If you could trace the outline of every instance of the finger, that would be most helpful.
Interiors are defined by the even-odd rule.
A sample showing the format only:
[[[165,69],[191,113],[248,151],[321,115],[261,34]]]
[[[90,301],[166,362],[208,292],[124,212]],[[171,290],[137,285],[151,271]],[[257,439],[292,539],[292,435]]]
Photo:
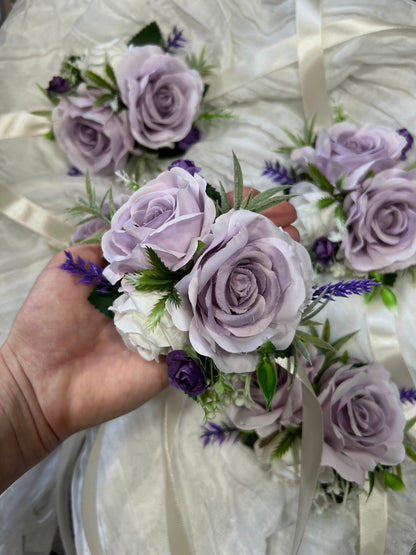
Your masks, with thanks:
[[[262,214],[269,218],[276,226],[283,227],[287,226],[291,224],[297,219],[297,215],[296,210],[293,205],[286,201],[284,201],[262,212]]]
[[[300,242],[300,236],[299,232],[296,227],[292,226],[293,225],[289,225],[284,227],[283,226],[283,230],[287,232],[291,237],[293,239],[298,242]]]

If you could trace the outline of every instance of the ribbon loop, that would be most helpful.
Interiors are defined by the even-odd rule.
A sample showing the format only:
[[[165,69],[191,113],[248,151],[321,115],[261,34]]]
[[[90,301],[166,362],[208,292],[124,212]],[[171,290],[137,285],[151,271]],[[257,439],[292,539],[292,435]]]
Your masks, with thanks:
[[[50,131],[51,123],[49,118],[42,116],[38,116],[25,112],[16,112],[14,113],[6,113],[0,115],[0,139],[9,139],[40,136],[44,135]]]

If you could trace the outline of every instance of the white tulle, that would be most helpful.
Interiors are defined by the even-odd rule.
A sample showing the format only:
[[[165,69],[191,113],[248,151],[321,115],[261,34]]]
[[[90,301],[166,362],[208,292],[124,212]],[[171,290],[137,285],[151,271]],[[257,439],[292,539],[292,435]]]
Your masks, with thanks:
[[[275,159],[275,149],[286,140],[282,127],[300,133],[303,123],[296,49],[295,0],[87,0],[18,0],[12,14],[0,30],[0,112],[48,109],[48,103],[35,84],[45,85],[52,76],[58,74],[62,57],[118,37],[126,39],[151,20],[157,20],[165,34],[176,24],[188,38],[187,48],[197,54],[205,44],[207,60],[217,66],[208,97],[214,106],[234,111],[239,119],[214,123],[203,128],[203,139],[186,154],[203,169],[203,174],[215,186],[220,180],[229,190],[232,185],[231,150],[239,157],[247,184],[263,189],[270,183],[260,176],[264,159]],[[289,555],[296,517],[297,485],[273,481],[259,465],[253,452],[241,445],[226,444],[203,449],[199,437],[202,414],[189,399],[179,424],[173,461],[177,485],[183,493],[182,516],[194,551],[199,555]],[[327,0],[323,1],[323,42],[327,80],[332,108],[341,105],[351,121],[406,127],[416,135],[416,4],[406,0]],[[169,554],[165,510],[165,475],[163,453],[163,409],[169,390],[137,410],[106,425],[100,459],[97,490],[97,514],[101,541],[105,554]],[[5,555],[31,553],[48,554],[56,527],[54,513],[57,452],[14,484],[0,499],[0,553]],[[61,216],[83,190],[83,177],[67,177],[68,163],[55,144],[40,138],[0,140],[0,182]],[[361,328],[349,351],[369,360],[373,356],[367,332],[378,326],[394,336],[402,353],[389,358],[388,365],[399,385],[410,385],[405,366],[416,374],[416,293],[411,283],[405,279],[398,282],[399,312],[394,316],[378,305],[376,318],[357,297],[341,315],[333,303],[330,318],[339,335]],[[3,342],[15,315],[40,271],[53,253],[42,239],[0,214],[0,337]],[[354,497],[347,504],[312,513],[301,551],[302,555],[358,554],[358,508]],[[404,464],[405,492],[389,493],[388,555],[407,555],[416,537],[414,528],[416,464]],[[85,463],[91,441],[85,447],[73,477],[72,494],[75,541],[79,555],[88,553],[81,517],[81,493]],[[109,182],[94,180],[100,192]]]

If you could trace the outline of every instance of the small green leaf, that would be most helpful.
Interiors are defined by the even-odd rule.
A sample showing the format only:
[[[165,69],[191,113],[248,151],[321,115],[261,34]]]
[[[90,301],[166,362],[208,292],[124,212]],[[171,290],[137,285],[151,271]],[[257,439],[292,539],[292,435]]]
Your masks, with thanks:
[[[322,338],[324,341],[329,342],[330,338],[330,323],[328,319],[326,319],[324,325],[322,332]]]
[[[416,423],[416,416],[411,418],[406,422],[405,428],[405,432],[411,431],[410,430]]]
[[[338,351],[353,337],[357,334],[359,330],[350,333],[343,336],[337,340],[332,343],[333,346],[336,351]]]
[[[348,351],[344,351],[344,352],[339,359],[341,363],[345,365],[347,364],[349,360],[349,356]]]
[[[222,213],[228,212],[231,209],[230,204],[224,187],[222,183],[220,182],[219,184],[221,201],[220,204],[221,209]]]
[[[164,47],[164,40],[160,29],[157,23],[154,21],[149,24],[140,30],[136,35],[132,37],[128,43],[129,46],[135,46],[156,45],[162,48]]]
[[[380,286],[375,286],[371,291],[367,292],[364,293],[364,300],[365,304],[368,304],[374,297],[379,289],[377,288]]]
[[[219,192],[211,185],[208,183],[207,182],[205,193],[206,191],[207,196],[209,196],[214,202],[218,202],[221,207],[221,196]]]
[[[108,64],[108,60],[105,65],[105,73],[114,84],[115,85],[117,85],[116,77],[113,69],[109,63]]]
[[[107,294],[96,291],[98,290],[93,290],[88,297],[88,301],[98,310],[102,313],[111,318],[115,317],[114,316],[113,312],[108,309],[113,303],[115,299],[115,295]]]
[[[386,487],[391,489],[394,491],[399,491],[405,489],[405,485],[402,479],[397,475],[392,473],[385,470],[384,470],[383,474],[384,480]]]
[[[51,117],[52,111],[50,110],[38,110],[30,112],[30,114],[41,117],[46,117],[50,118]]]
[[[305,344],[301,341],[300,341],[295,337],[293,341],[293,345],[298,352],[302,355],[311,367],[312,363],[310,355],[307,349]]]
[[[150,331],[154,329],[160,322],[164,314],[166,307],[166,303],[168,299],[169,294],[167,294],[160,297],[151,310],[147,319],[147,326]]]
[[[101,88],[108,89],[113,92],[117,92],[113,84],[107,81],[102,77],[96,73],[89,70],[85,70],[83,74],[86,79]]]
[[[416,462],[416,454],[414,450],[411,447],[407,445],[405,445],[405,450],[406,454],[412,461]]]
[[[325,191],[330,193],[334,193],[334,187],[326,177],[319,169],[319,168],[311,163],[308,163],[308,171],[310,176],[321,189]]]
[[[106,102],[110,102],[114,99],[114,95],[109,93],[107,93],[102,95],[94,102],[93,106],[95,107],[99,107],[105,103]]]
[[[258,352],[259,353],[263,355],[271,354],[275,352],[276,352],[276,348],[274,344],[270,341],[268,341],[265,343],[257,350]]]
[[[341,204],[338,204],[335,211],[335,217],[342,225],[345,224],[346,219],[343,208]]]
[[[380,286],[381,296],[382,300],[384,304],[388,309],[393,310],[397,308],[397,299],[395,295],[392,290],[388,287],[382,285]]]
[[[48,140],[53,141],[55,140],[55,136],[53,130],[51,130],[42,136]]]
[[[369,490],[368,497],[370,496],[373,490],[375,483],[375,473],[374,471],[370,471],[368,472],[369,486]]]
[[[347,119],[344,111],[341,105],[335,108],[335,122],[337,123],[345,121]]]
[[[211,121],[215,119],[235,119],[239,117],[231,112],[219,111],[217,112],[204,112],[199,115],[198,120],[202,120]]]
[[[264,398],[266,405],[266,410],[268,411],[270,407],[271,402],[275,393],[277,384],[277,372],[275,364],[272,363],[266,355],[263,355],[260,361],[257,366],[257,378],[259,386]]]
[[[296,428],[288,428],[284,433],[282,438],[276,447],[272,452],[271,459],[279,459],[283,457],[288,451],[291,447],[296,439],[301,436],[301,428],[300,427]]]
[[[326,197],[319,199],[316,203],[317,209],[322,210],[330,206],[331,205],[335,202],[336,202],[336,199],[332,197]]]
[[[297,329],[296,334],[297,338],[305,343],[310,343],[324,350],[336,353],[336,349],[332,345],[320,338],[307,333]]]
[[[241,167],[237,157],[233,151],[234,176],[234,207],[236,210],[240,209],[243,199],[243,188],[244,186],[243,181],[243,177]]]
[[[395,273],[385,273],[387,274],[382,274],[380,281],[381,281],[383,285],[389,286],[393,286],[397,278],[397,274]]]

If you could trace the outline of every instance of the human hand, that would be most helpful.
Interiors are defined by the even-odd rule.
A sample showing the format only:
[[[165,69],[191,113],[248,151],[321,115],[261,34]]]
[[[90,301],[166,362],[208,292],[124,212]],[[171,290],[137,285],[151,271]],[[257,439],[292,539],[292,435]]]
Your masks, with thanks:
[[[6,381],[8,385],[0,396],[2,402],[5,393],[9,396],[3,403],[3,407],[9,407],[5,418],[18,419],[11,423],[19,428],[18,440],[28,462],[25,466],[31,466],[31,453],[39,451],[37,458],[42,458],[60,442],[72,433],[100,423],[135,409],[164,388],[168,382],[165,362],[146,362],[136,353],[126,348],[111,319],[94,308],[87,299],[92,287],[77,283],[78,279],[58,267],[66,260],[63,252],[52,259],[40,275],[24,304],[17,315],[5,344],[1,348],[1,354],[4,362],[1,385]],[[74,257],[79,255],[96,263],[103,261],[99,245],[83,245],[71,248]],[[10,397],[16,396],[20,414],[13,414],[16,403],[10,404]],[[29,430],[25,430],[25,422],[18,421],[21,416],[30,424]]]
[[[262,214],[269,218],[276,226],[281,227],[296,241],[300,241],[300,236],[298,230],[291,224],[296,220],[297,216],[296,210],[293,205],[286,201],[283,201],[278,204],[262,212]],[[253,193],[253,197],[258,195],[260,191],[247,187],[243,187],[243,197],[245,198],[251,190]],[[234,202],[234,192],[228,192],[227,197],[232,206]]]

